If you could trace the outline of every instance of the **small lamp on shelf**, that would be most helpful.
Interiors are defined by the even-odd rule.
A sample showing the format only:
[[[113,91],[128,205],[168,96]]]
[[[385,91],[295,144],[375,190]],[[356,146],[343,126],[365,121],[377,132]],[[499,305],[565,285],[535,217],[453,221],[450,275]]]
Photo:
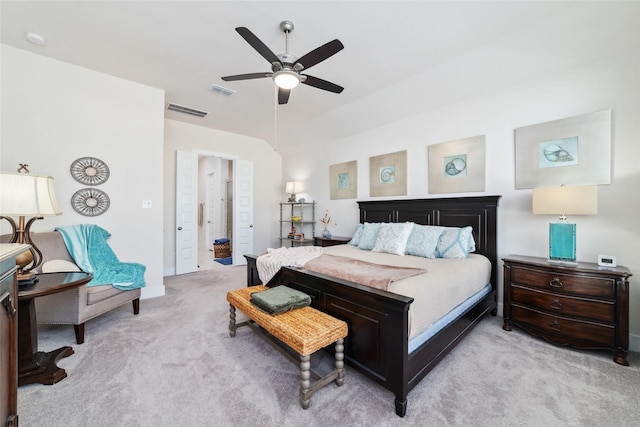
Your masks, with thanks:
[[[293,203],[296,202],[296,193],[299,193],[303,191],[304,187],[302,183],[297,181],[289,181],[291,182],[287,182],[285,188],[285,192],[290,194],[288,201]]]
[[[52,177],[32,175],[25,173],[9,173],[1,172],[0,177],[0,219],[5,219],[11,224],[12,232],[10,243],[22,243],[31,245],[31,249],[16,259],[19,266],[18,275],[18,282],[27,283],[34,281],[34,270],[42,263],[42,253],[30,239],[30,227],[36,220],[43,219],[43,216],[58,215],[62,213],[58,205],[54,189],[54,181]],[[14,216],[18,216],[18,223],[12,218]],[[26,223],[25,217],[31,217]]]
[[[567,215],[596,215],[598,206],[597,185],[585,186],[576,186],[568,187],[564,185],[560,187],[548,188],[533,188],[532,207],[533,214],[540,215],[559,215],[558,222],[549,224],[549,263],[571,266],[576,266],[576,225],[567,221]]]

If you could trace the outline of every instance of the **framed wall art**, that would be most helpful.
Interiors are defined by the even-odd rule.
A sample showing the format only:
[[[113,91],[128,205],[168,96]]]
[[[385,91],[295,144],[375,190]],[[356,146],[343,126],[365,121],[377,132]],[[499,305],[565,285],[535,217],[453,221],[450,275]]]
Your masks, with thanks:
[[[515,129],[515,189],[523,189],[548,186],[611,184],[611,109],[524,127]]]
[[[357,198],[357,160],[343,163],[330,166],[330,200]]]
[[[428,146],[428,153],[429,193],[481,192],[485,190],[485,136],[481,135],[432,145]]]
[[[395,196],[407,194],[407,152],[406,150],[377,156],[370,157],[370,194],[372,197],[381,196]]]

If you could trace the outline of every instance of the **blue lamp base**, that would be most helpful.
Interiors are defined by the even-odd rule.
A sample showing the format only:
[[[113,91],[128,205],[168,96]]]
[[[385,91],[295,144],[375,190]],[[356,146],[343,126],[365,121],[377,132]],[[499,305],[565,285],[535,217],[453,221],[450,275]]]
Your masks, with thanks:
[[[573,224],[560,222],[549,224],[549,263],[553,264],[571,266],[576,266],[576,224]]]

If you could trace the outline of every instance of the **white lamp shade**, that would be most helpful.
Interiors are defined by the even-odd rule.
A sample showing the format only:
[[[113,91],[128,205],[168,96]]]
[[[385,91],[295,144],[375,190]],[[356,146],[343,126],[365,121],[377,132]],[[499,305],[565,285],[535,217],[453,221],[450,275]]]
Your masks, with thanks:
[[[598,188],[595,184],[591,186],[581,186],[545,188],[534,188],[532,198],[532,210],[533,214],[542,215],[596,215],[598,210]]]
[[[27,174],[11,173],[2,172],[0,175],[0,214],[7,216],[40,216],[59,215],[62,213],[59,207],[54,190],[54,178],[47,176],[40,176]]]
[[[304,188],[303,184],[300,182],[295,181],[291,181],[286,183],[285,192],[287,193],[294,194],[302,192]]]

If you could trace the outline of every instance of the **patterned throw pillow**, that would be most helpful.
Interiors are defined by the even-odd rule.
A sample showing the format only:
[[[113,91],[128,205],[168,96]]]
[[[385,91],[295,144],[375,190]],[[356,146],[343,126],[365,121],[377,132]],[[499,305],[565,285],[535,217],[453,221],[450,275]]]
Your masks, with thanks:
[[[419,256],[432,259],[436,257],[436,248],[440,236],[446,227],[438,226],[421,225],[415,224],[407,242],[405,252],[408,255]]]
[[[415,223],[406,222],[408,223],[383,223],[380,227],[375,244],[372,251],[377,252],[382,252],[400,255],[404,255],[407,242]]]
[[[364,250],[372,250],[375,244],[380,227],[381,223],[366,223],[365,221],[363,228],[362,234],[358,243],[358,248]]]
[[[364,226],[362,225],[364,224],[359,224],[356,229],[353,235],[351,241],[350,239],[349,244],[356,246],[357,246],[361,238]]]
[[[461,259],[467,258],[468,254],[472,246],[475,251],[475,243],[472,236],[472,227],[468,226],[463,228],[446,227],[440,236],[436,249],[436,257],[442,258]],[[471,246],[470,242],[474,244]]]

